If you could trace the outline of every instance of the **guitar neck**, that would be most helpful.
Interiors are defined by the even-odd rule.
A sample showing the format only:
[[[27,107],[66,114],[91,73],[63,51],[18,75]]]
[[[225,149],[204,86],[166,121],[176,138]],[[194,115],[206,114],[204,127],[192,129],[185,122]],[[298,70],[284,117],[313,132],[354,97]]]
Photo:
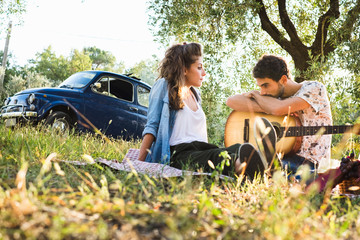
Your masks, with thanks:
[[[321,128],[321,133],[322,135],[333,134],[339,134],[351,131],[351,129],[355,126],[351,125],[340,125],[336,126],[304,126],[292,127],[284,128],[286,127],[281,127],[282,132],[286,131],[285,137],[295,137],[299,136],[316,135],[320,130]]]

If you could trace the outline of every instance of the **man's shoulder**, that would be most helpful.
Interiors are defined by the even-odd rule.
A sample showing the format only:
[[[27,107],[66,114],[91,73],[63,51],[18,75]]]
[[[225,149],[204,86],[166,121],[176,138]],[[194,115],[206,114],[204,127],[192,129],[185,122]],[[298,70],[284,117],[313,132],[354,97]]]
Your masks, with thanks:
[[[303,81],[302,84],[305,85],[323,85],[321,82],[313,80],[312,81],[306,80],[307,81]]]
[[[306,81],[302,82],[302,89],[301,87],[300,92],[307,91],[311,91],[318,92],[316,91],[322,92],[326,92],[326,88],[324,84],[318,81]]]
[[[303,84],[303,86],[312,87],[324,87],[324,84],[318,81],[305,81],[301,84]]]

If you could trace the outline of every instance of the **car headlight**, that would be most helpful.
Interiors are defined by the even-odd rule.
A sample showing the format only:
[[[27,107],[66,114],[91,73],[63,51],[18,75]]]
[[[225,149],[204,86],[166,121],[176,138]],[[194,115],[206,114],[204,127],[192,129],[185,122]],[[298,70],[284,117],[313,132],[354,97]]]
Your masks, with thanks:
[[[27,99],[28,104],[32,104],[34,102],[35,98],[35,93],[34,95],[33,93],[29,95]]]

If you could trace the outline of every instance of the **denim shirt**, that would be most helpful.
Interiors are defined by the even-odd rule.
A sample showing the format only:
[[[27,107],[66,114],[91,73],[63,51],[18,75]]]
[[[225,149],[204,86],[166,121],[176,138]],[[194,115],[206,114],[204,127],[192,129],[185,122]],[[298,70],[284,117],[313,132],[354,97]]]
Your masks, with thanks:
[[[153,162],[165,164],[170,164],[170,148],[169,141],[173,128],[177,111],[173,110],[170,110],[169,104],[168,89],[168,82],[163,78],[155,82],[151,90],[149,98],[149,105],[147,115],[147,122],[144,129],[142,136],[146,134],[151,134],[155,137],[155,141],[154,141],[146,158],[145,162]]]
[[[155,163],[170,164],[170,146],[169,142],[173,129],[174,124],[176,118],[177,110],[171,110],[169,106],[168,87],[168,83],[163,77],[155,82],[151,90],[149,98],[149,105],[147,115],[147,122],[143,131],[142,136],[146,134],[151,134],[155,137],[155,141],[153,142],[145,161]],[[200,104],[200,99],[199,94],[193,87],[192,90]]]

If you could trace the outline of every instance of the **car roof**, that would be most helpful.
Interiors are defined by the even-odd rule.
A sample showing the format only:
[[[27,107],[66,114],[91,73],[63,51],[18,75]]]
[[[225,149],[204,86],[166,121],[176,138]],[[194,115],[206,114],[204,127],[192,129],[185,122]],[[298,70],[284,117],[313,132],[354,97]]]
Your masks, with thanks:
[[[96,73],[97,77],[99,75],[107,74],[121,77],[125,79],[130,80],[135,82],[140,83],[143,85],[145,85],[150,88],[151,88],[151,86],[145,82],[141,81],[142,80],[136,77],[131,77],[131,75],[121,74],[108,71],[96,70],[88,70],[86,71],[81,71],[83,72]]]

